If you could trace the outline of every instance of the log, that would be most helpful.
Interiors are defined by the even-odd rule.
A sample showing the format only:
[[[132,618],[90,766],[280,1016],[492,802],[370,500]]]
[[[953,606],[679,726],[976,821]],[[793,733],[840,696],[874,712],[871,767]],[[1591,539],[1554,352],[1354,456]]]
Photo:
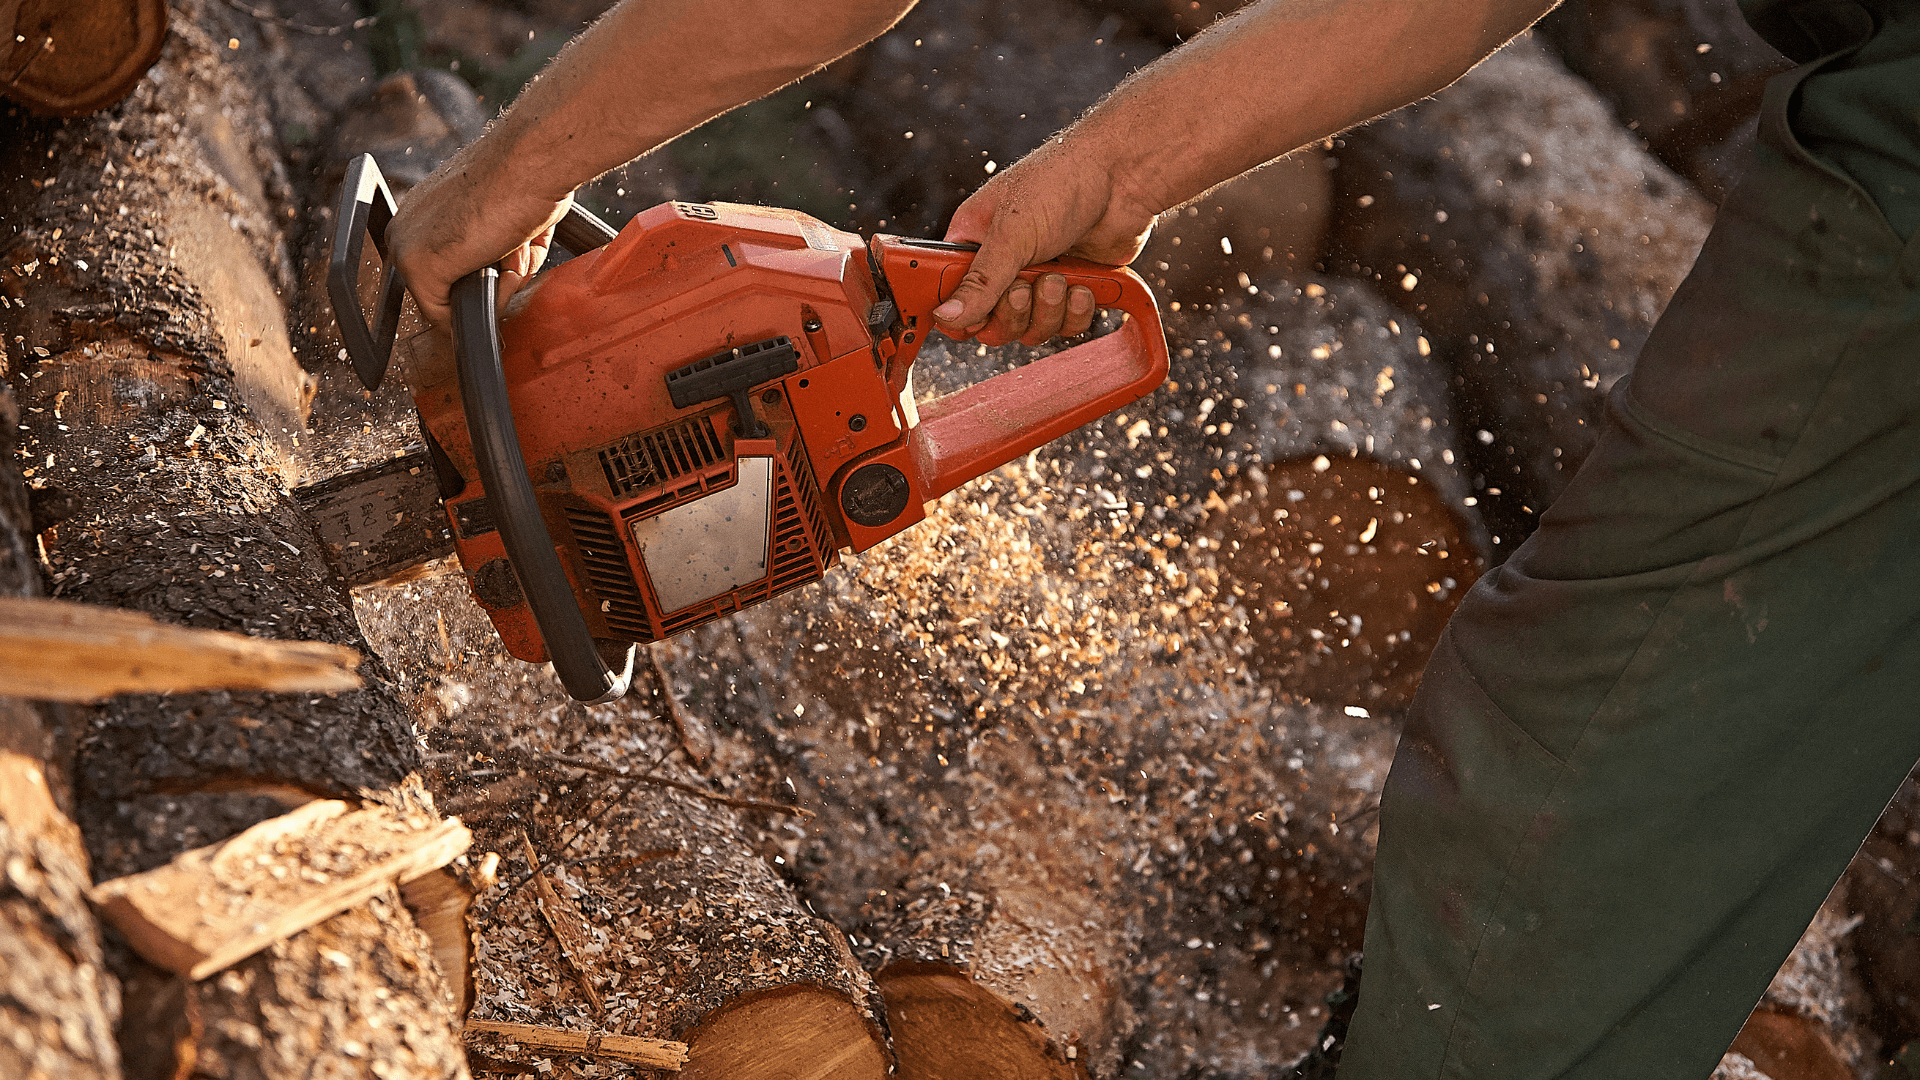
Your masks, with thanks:
[[[503,853],[503,886],[481,895],[473,916],[481,941],[473,1019],[686,1043],[685,1075],[703,1077],[882,1076],[890,1059],[877,996],[834,927],[816,918],[760,852],[764,833],[790,809],[758,791],[728,791],[703,773],[669,765],[684,752],[666,705],[638,694],[590,712],[569,700],[550,672],[508,658],[460,575],[442,572],[397,585],[362,590],[358,610],[376,651],[410,688],[436,756],[427,781],[447,800],[514,781],[513,817],[498,811],[474,819],[478,845]],[[744,766],[734,761],[711,764],[714,776],[729,776]]]
[[[1688,179],[1713,203],[1720,204],[1732,186],[1757,130],[1755,120],[1766,81],[1792,65],[1752,30],[1736,5],[1708,0],[1576,0],[1557,9],[1538,28],[1574,72],[1592,84],[1609,101],[1617,114],[1668,167]]]
[[[160,55],[168,27],[166,0],[0,0],[0,26],[7,48],[0,52],[0,93],[45,116],[81,116],[101,110],[123,99]]]
[[[290,209],[272,121],[248,85],[272,86],[275,76],[259,22],[223,5],[179,3],[163,57],[124,105],[83,121],[52,123],[7,115],[0,199],[7,243],[0,324],[22,406],[34,483],[61,488],[79,511],[41,537],[57,595],[132,610],[191,627],[356,646],[360,639],[345,595],[320,559],[310,525],[284,492],[282,449],[299,433],[308,380],[293,360],[279,297],[292,283],[282,226]],[[281,802],[249,792],[257,784],[364,801],[431,816],[429,797],[409,776],[419,759],[406,713],[374,666],[363,689],[325,697],[245,691],[121,697],[94,712],[76,770],[76,811],[100,880],[142,871],[285,811]],[[460,1049],[430,945],[395,898],[384,894],[263,951],[212,978],[175,989],[129,955],[117,972],[159,990],[129,1009],[128,1046],[152,1031],[176,1032],[141,1069],[273,1076],[359,1070],[372,1055],[399,1069],[459,1075]]]
[[[405,819],[379,806],[350,812],[346,802],[317,799],[286,815],[260,823],[227,840],[179,855],[167,866],[98,884],[88,898],[142,956],[161,967],[198,981],[394,886],[401,886],[452,861],[471,843],[471,834],[456,820]]]
[[[1337,694],[1339,702],[1395,712],[1406,705],[1444,622],[1494,550],[1478,515],[1449,398],[1447,380],[1419,323],[1383,303],[1358,282],[1308,277],[1295,284],[1273,281],[1236,301],[1178,313],[1170,329],[1182,375],[1165,437],[1129,426],[1128,442],[1186,463],[1171,480],[1192,490],[1219,489],[1183,510],[1189,528],[1160,537],[1164,546],[1187,546],[1189,558],[1218,572],[1249,618],[1251,666],[1277,691],[1313,701]],[[1104,463],[1119,472],[1140,456],[1115,446]],[[1224,471],[1217,481],[1196,466]]]
[[[359,654],[351,648],[319,642],[275,642],[219,631],[186,629],[167,625],[139,613],[50,600],[0,599],[0,693],[49,701],[93,702],[121,693],[169,693],[221,689],[329,693],[360,688]]]
[[[1846,915],[1860,919],[1858,927],[1844,938],[1844,960],[1865,987],[1866,997],[1855,1010],[1857,1017],[1879,1042],[1866,1048],[1883,1062],[1920,1036],[1920,1018],[1912,1004],[1920,998],[1920,936],[1909,931],[1920,917],[1920,896],[1913,884],[1920,876],[1920,785],[1911,777],[1903,784],[1844,875],[1840,888],[1846,898]]]
[[[0,886],[0,1052],[0,1075],[105,1079],[120,1076],[120,1060],[113,1033],[120,1011],[119,986],[107,971],[98,926],[83,896],[88,882],[87,855],[78,831],[61,807],[69,801],[70,745],[59,723],[48,724],[37,707],[20,699],[0,697],[0,858],[9,869]],[[0,383],[0,596],[38,593],[40,583],[28,553],[31,531],[27,494],[13,450],[18,418],[10,389]]]
[[[1415,315],[1456,379],[1456,421],[1464,433],[1482,513],[1506,551],[1523,538],[1590,450],[1606,394],[1626,371],[1674,289],[1689,269],[1710,223],[1710,205],[1644,150],[1598,97],[1531,38],[1524,35],[1442,93],[1338,139],[1332,270],[1373,280],[1400,307]]]

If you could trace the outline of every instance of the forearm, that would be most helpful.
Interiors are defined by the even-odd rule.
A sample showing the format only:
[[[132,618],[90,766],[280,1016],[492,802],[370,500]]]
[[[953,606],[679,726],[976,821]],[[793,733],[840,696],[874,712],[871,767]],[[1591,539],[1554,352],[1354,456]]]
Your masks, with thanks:
[[[1112,178],[1115,194],[1155,213],[1174,207],[1245,171],[1299,147],[1364,122],[1443,88],[1553,7],[1556,0],[1260,0],[1129,79],[1068,133],[1078,152],[1093,156]]]
[[[557,199],[588,181],[738,105],[756,99],[807,74],[883,32],[912,6],[911,0],[645,0],[625,0],[570,44],[465,156],[494,182],[531,195]]]

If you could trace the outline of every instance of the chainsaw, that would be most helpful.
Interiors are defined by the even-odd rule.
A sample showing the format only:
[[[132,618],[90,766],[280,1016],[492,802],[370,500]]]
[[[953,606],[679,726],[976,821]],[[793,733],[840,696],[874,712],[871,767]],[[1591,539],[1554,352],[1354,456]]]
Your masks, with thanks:
[[[595,704],[625,693],[637,645],[663,639],[822,578],[844,552],[862,552],[923,519],[932,499],[1153,390],[1167,373],[1167,346],[1152,294],[1133,271],[1065,258],[1026,269],[1023,278],[1056,271],[1126,317],[1118,329],[931,401],[916,402],[910,369],[931,328],[931,311],[958,287],[976,246],[884,235],[867,240],[791,210],[719,203],[670,202],[638,214],[618,233],[577,204],[555,230],[566,260],[540,273],[497,314],[497,269],[478,270],[454,285],[452,350],[436,330],[411,338],[402,366],[426,444],[420,452],[300,489],[335,568],[354,584],[384,579],[452,549],[508,652],[525,662],[551,662],[571,697]],[[328,270],[329,292],[347,356],[369,390],[380,386],[396,349],[404,284],[384,257],[394,201],[371,156],[359,156],[347,171]],[[364,238],[371,237],[383,263],[368,317],[360,296]]]

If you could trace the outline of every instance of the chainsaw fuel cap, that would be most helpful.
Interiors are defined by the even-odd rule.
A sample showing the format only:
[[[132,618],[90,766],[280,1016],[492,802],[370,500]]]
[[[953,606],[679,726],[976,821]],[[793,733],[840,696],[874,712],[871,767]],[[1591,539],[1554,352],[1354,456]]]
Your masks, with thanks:
[[[891,464],[871,463],[857,470],[847,480],[841,489],[841,506],[848,518],[863,526],[880,527],[890,523],[906,509],[911,495],[911,486],[905,475]]]

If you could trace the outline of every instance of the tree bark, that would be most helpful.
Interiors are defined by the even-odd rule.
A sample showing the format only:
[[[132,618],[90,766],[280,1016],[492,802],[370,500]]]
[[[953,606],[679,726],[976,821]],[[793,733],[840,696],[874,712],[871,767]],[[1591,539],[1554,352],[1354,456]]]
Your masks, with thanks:
[[[126,103],[85,121],[44,122],[9,114],[0,182],[8,304],[0,316],[26,418],[26,444],[36,483],[65,492],[79,511],[43,537],[57,594],[184,623],[272,637],[361,644],[344,591],[326,569],[307,521],[284,492],[283,454],[301,432],[309,381],[292,357],[280,297],[292,281],[282,223],[294,215],[273,129],[246,84],[264,79],[265,49],[257,24],[225,7],[179,4],[163,57]],[[286,790],[382,803],[407,813],[432,814],[430,801],[411,774],[419,761],[408,721],[377,664],[369,664],[367,689],[328,697],[223,692],[120,698],[90,714],[77,769],[78,815],[100,880],[149,868],[284,810]],[[359,1074],[371,1058],[403,1076],[464,1074],[452,1016],[426,939],[390,892],[201,982],[177,984],[127,957],[117,966],[129,982],[128,1071],[235,1077]]]
[[[87,856],[78,831],[64,811],[69,808],[67,740],[42,720],[42,708],[16,698],[0,698],[0,857],[10,869],[0,887],[0,1049],[0,1074],[109,1080],[120,1075],[119,1052],[112,1035],[120,1012],[119,986],[107,970],[96,919],[86,902]],[[30,596],[39,593],[39,576],[31,555],[33,530],[28,494],[16,461],[14,436],[20,419],[9,389],[0,384],[0,596]]]

